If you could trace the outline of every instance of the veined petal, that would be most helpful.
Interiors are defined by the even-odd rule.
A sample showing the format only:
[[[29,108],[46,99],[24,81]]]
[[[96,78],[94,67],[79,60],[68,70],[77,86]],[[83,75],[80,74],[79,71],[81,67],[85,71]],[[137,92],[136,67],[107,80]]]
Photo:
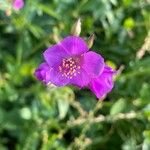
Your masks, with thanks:
[[[88,51],[88,49],[87,45],[83,39],[79,37],[75,36],[69,36],[65,38],[65,39],[60,42],[60,43],[65,50],[71,55],[80,55]]]
[[[61,62],[63,58],[65,58],[76,55],[80,55],[83,54],[83,53],[88,51],[88,48],[86,44],[82,38],[74,36],[69,36],[65,38],[62,41],[57,44],[54,45],[50,47],[45,51],[43,55],[44,55],[44,58],[49,65],[49,66],[54,67],[55,65],[59,65]]]
[[[54,45],[50,47],[45,51],[43,55],[44,55],[44,58],[49,65],[49,66],[54,67],[55,65],[59,65],[61,63],[62,59],[68,56],[67,52],[65,50],[61,45],[60,43],[55,45]]]
[[[90,77],[94,78],[99,76],[102,72],[104,68],[104,60],[102,56],[94,52],[90,51],[91,52],[88,52],[83,55],[82,62],[82,68],[88,73]]]
[[[105,95],[111,91],[114,85],[113,78],[113,76],[116,72],[111,68],[107,66],[105,66],[104,70],[101,75],[97,78],[93,79],[90,83],[88,87],[89,87],[89,89],[98,97],[96,98],[101,98]]]
[[[57,66],[53,68],[51,72],[51,80],[50,78],[51,83],[53,83],[55,85],[61,87],[59,86],[64,86],[68,84],[69,82],[69,78],[67,78],[64,76],[63,75],[58,69],[58,66]]]
[[[82,69],[81,69],[79,74],[78,74],[74,77],[71,79],[70,80],[70,84],[72,84],[79,87],[80,88],[84,87],[85,86],[89,84],[87,83],[89,83],[91,79],[88,75],[87,72]]]
[[[38,68],[36,69],[34,75],[35,73],[36,78],[46,84],[49,82],[50,82],[51,74],[51,69],[48,65],[48,64],[44,62],[45,63],[40,64]]]

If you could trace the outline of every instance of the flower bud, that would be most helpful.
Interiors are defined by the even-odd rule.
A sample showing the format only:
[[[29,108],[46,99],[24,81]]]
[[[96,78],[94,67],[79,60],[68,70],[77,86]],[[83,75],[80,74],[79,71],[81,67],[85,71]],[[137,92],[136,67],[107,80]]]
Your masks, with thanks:
[[[6,16],[10,16],[12,12],[11,11],[10,9],[6,9],[5,12]]]
[[[87,42],[88,47],[91,48],[93,45],[94,40],[95,36],[93,33],[88,39]]]
[[[80,18],[79,18],[72,27],[71,32],[72,35],[79,36],[81,31],[81,22]]]

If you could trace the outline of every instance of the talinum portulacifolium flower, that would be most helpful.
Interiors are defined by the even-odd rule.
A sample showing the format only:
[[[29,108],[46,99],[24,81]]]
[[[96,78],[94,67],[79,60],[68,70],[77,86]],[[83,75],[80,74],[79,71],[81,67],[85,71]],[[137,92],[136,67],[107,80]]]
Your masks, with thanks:
[[[13,3],[13,8],[16,10],[20,10],[24,5],[24,0],[14,0]]]
[[[73,35],[65,38],[61,41],[45,50],[43,54],[45,62],[44,62],[36,69],[35,74],[35,75],[39,81],[40,79],[43,83],[47,84],[51,83],[58,87],[63,86],[70,85],[74,85],[80,88],[86,87],[90,89],[97,97],[97,98],[101,98],[107,94],[109,92],[110,92],[113,87],[113,76],[115,72],[112,68],[106,66],[104,60],[102,56],[92,51],[90,51],[85,41],[80,37]]]
[[[50,82],[56,85],[57,86],[64,86],[70,84],[76,85],[77,86],[81,88],[85,86],[90,82],[92,78],[95,78],[99,76],[103,69],[104,65],[104,59],[98,54],[89,50],[86,44],[82,38],[75,36],[69,36],[65,38],[62,41],[55,45],[54,45],[46,50],[43,55],[47,65],[45,63],[45,71],[48,66],[50,67],[48,75],[44,79],[46,83]],[[93,61],[90,60],[92,59]]]

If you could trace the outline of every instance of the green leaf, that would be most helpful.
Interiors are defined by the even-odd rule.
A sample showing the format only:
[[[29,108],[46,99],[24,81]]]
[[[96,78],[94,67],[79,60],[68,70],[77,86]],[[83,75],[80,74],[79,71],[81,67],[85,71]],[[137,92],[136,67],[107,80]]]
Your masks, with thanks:
[[[31,110],[27,107],[25,107],[20,110],[20,114],[23,119],[29,120],[31,117]]]
[[[110,0],[110,1],[113,5],[117,5],[118,4],[117,0]]]
[[[142,85],[142,87],[140,91],[140,96],[143,101],[149,103],[150,91],[149,93],[150,89],[150,88],[149,84],[145,83]]]
[[[133,0],[123,0],[123,4],[124,6],[128,6],[131,5],[132,1]]]
[[[39,4],[38,3],[37,8],[41,10],[47,14],[55,18],[55,19],[59,19],[60,17],[57,13],[56,14],[54,10],[51,10],[53,9],[49,6],[47,6],[42,4]]]
[[[58,106],[59,114],[59,118],[62,119],[66,116],[67,113],[69,108],[69,104],[68,100],[64,99],[57,99]]]
[[[149,150],[150,148],[150,130],[146,130],[143,132],[144,138],[145,138],[142,146],[142,150]]]
[[[28,24],[28,28],[33,35],[37,38],[40,39],[38,38],[42,38],[40,37],[44,34],[44,30],[39,26],[31,24]]]
[[[150,143],[146,141],[145,140],[142,146],[142,150],[150,150]]]
[[[126,106],[126,102],[125,99],[122,98],[120,99],[114,103],[110,111],[110,114],[113,115],[120,113],[124,110]]]
[[[62,88],[58,88],[55,92],[55,98],[57,102],[58,106],[59,116],[60,119],[66,118],[65,117],[69,109],[69,102],[74,100],[74,94],[72,90],[72,89],[69,88],[69,87],[66,87]]]

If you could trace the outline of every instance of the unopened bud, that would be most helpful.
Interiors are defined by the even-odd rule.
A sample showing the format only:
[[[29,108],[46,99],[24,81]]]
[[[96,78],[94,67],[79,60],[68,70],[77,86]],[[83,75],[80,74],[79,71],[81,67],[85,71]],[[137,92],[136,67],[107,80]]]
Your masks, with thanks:
[[[5,16],[10,16],[11,14],[11,10],[10,9],[6,9],[5,14],[7,15]]]
[[[72,35],[79,36],[81,32],[81,22],[80,18],[79,18],[72,27],[71,32]]]
[[[95,35],[93,34],[88,38],[87,43],[87,44],[90,49],[93,45],[94,39],[95,39]]]

